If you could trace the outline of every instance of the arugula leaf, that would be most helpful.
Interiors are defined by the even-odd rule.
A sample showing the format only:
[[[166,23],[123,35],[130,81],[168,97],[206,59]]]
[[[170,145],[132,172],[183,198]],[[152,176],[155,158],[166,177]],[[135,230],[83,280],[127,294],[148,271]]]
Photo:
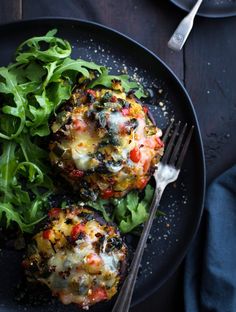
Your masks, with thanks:
[[[43,87],[45,88],[51,79],[58,65],[58,62],[56,61],[49,63],[45,65],[44,66],[44,67],[47,71],[47,75],[43,83]]]
[[[70,45],[68,41],[58,38],[54,36],[58,30],[54,29],[50,31],[44,36],[34,37],[29,39],[24,42],[17,48],[16,53],[16,61],[20,64],[24,64],[36,59],[45,62],[52,62],[59,59],[63,59],[70,56],[72,50]]]
[[[21,176],[22,175],[27,178],[31,184],[33,182],[37,184],[35,185],[40,185],[42,184],[44,179],[43,174],[43,173],[38,166],[37,166],[33,163],[29,162],[25,161],[27,162],[21,162],[17,167],[15,173],[16,176],[17,174],[17,172],[21,172]]]
[[[88,69],[97,71],[100,73],[102,73],[101,67],[102,69],[102,67],[92,62],[88,62],[80,59],[76,60],[74,60],[70,58],[66,58],[55,70],[51,78],[50,77],[50,82],[54,82],[58,80],[61,76],[63,74],[66,72],[71,71],[75,71],[78,73],[80,73],[87,78],[91,77],[90,76]]]
[[[26,229],[27,226],[23,223],[20,216],[18,212],[14,211],[13,206],[9,203],[0,203],[0,217],[2,218],[3,213],[5,214],[6,220],[6,227],[9,227],[10,223],[13,221],[17,223],[21,229],[21,230]]]
[[[33,106],[34,105],[29,105],[29,110],[32,116],[31,116],[30,120],[26,121],[26,126],[30,127],[30,131],[31,135],[33,135],[46,136],[50,134],[48,123],[45,123],[45,118],[48,120],[54,107],[54,103],[49,100],[46,96],[45,92],[44,92],[40,95],[35,95],[36,104]]]
[[[49,101],[54,103],[54,112],[60,104],[64,101],[68,100],[70,98],[71,94],[72,87],[70,83],[66,78],[65,80],[61,80],[56,83],[50,83],[50,88],[49,86],[46,90],[46,96],[49,100]]]
[[[122,201],[124,201],[124,203],[122,207],[126,206],[129,211],[124,218],[120,219],[119,227],[122,233],[126,233],[130,232],[135,228],[146,221],[148,217],[148,208],[151,203],[152,198],[154,193],[154,189],[149,185],[148,184],[145,190],[145,195],[143,200],[139,201],[139,195],[137,191],[133,191],[128,194]],[[120,206],[118,205],[115,211],[119,210]]]
[[[48,155],[46,151],[41,148],[35,143],[33,142],[28,134],[23,134],[17,138],[16,142],[19,144],[20,150],[17,155],[18,156],[17,158],[24,161],[31,162],[37,165],[44,174],[46,174],[50,171],[50,167],[46,165],[48,160]]]
[[[131,192],[127,195],[126,200],[127,204],[127,208],[132,214],[132,212],[134,209],[134,207],[137,207],[139,201],[139,197],[137,196],[137,192],[133,191],[134,192]]]
[[[103,199],[99,199],[95,202],[90,201],[85,203],[88,205],[101,212],[106,221],[115,221],[118,225],[121,232],[125,234],[134,231],[140,225],[146,221],[148,217],[148,213],[154,193],[154,189],[151,185],[147,185],[145,189],[143,199],[139,191],[133,191],[129,193],[123,198],[119,200],[109,199],[105,200]],[[113,207],[113,215],[111,216],[108,212],[108,208],[110,208]],[[158,211],[157,216],[166,215],[162,212]]]
[[[0,157],[0,180],[1,192],[5,198],[7,197],[10,191],[9,191],[11,184],[15,182],[14,177],[14,173],[17,167],[17,161],[15,158],[16,143],[12,142],[4,142],[1,147],[2,149],[2,153]]]
[[[36,82],[41,83],[43,77],[46,73],[46,72],[45,68],[38,62],[36,61],[32,61],[27,64],[11,63],[13,64],[8,65],[8,69],[16,79],[18,83],[18,85],[24,83],[28,81],[36,83]]]
[[[105,220],[108,222],[112,221],[112,219],[110,215],[108,214],[107,210],[107,206],[109,206],[110,202],[111,201],[103,199],[99,199],[95,202],[91,201],[89,201],[85,203],[96,210],[101,212]]]
[[[19,162],[20,159],[23,159],[22,155],[27,158],[28,148],[33,146],[33,142],[26,149],[25,153],[21,152],[19,146],[16,142],[10,141],[11,142],[6,141],[2,143],[2,153],[0,157],[0,215],[1,219],[5,217],[7,227],[12,222],[16,222],[21,229],[25,231],[32,231],[33,225],[40,221],[44,216],[42,207],[45,201],[51,193],[53,187],[51,181],[43,173],[44,165],[41,166],[42,163],[38,161],[39,166],[29,161],[30,160]],[[24,141],[22,138],[22,144],[27,145],[29,140]],[[27,182],[24,187],[22,184],[22,178]],[[47,190],[42,195],[41,191],[42,187]],[[35,154],[40,149],[36,146]],[[33,158],[31,154],[29,158]],[[16,157],[18,154],[18,160]]]
[[[124,88],[125,92],[128,92],[132,90],[135,90],[135,94],[137,98],[146,97],[147,97],[142,86],[136,82],[135,81],[131,81],[129,76],[127,75],[110,75],[108,69],[104,67],[103,66],[101,75],[96,79],[92,82],[89,85],[90,88],[94,88],[96,86],[100,85],[104,86],[108,88],[112,88],[112,82],[113,80],[117,80],[121,82],[122,87]]]
[[[15,77],[7,68],[1,66],[0,71],[0,93],[7,94],[12,94],[13,96],[14,101],[10,100],[9,105],[4,105],[2,108],[2,112],[5,114],[11,115],[16,117],[19,118],[20,122],[15,133],[11,133],[10,135],[2,133],[0,133],[0,137],[4,138],[5,139],[10,139],[19,135],[22,131],[24,126],[25,120],[25,108],[26,102],[24,97],[20,91]]]
[[[25,78],[26,78],[32,82],[36,83],[37,82],[41,82],[46,72],[45,68],[41,66],[42,65],[37,62],[30,62],[28,66],[25,69],[25,65],[23,70],[24,72]]]
[[[46,217],[44,216],[42,217],[37,219],[33,217],[35,217],[32,213],[39,209],[38,204],[38,202],[34,202],[34,203],[31,210],[32,218],[36,220],[28,224],[24,222],[23,223],[21,215],[16,211],[10,203],[0,203],[0,217],[1,219],[4,213],[6,220],[6,227],[10,227],[8,226],[13,222],[17,223],[20,229],[25,232],[32,232],[33,226],[40,222]]]

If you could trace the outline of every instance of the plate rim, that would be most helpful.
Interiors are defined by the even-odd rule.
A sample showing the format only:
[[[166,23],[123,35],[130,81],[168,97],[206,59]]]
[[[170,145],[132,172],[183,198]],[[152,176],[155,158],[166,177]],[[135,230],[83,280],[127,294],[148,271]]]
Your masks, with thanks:
[[[87,25],[90,26],[94,26],[111,33],[114,33],[124,39],[129,41],[143,50],[150,55],[164,67],[170,76],[172,76],[177,83],[182,92],[185,97],[191,112],[193,120],[195,124],[195,133],[197,141],[196,147],[198,146],[200,155],[199,162],[201,169],[199,177],[201,181],[200,190],[201,198],[199,206],[199,217],[196,223],[196,226],[190,238],[185,246],[184,251],[180,254],[172,267],[162,280],[157,282],[157,284],[145,294],[139,298],[135,300],[133,300],[131,306],[133,307],[137,305],[145,300],[156,292],[174,273],[178,268],[182,262],[195,238],[199,228],[204,208],[206,185],[206,171],[205,156],[202,138],[199,123],[195,109],[192,101],[186,89],[182,82],[170,67],[156,54],[152,51],[136,40],[121,32],[113,28],[91,20],[86,19],[82,19],[70,17],[53,16],[41,17],[26,19],[4,23],[0,23],[0,31],[2,27],[12,26],[22,24],[32,23],[44,21],[53,23],[53,21],[70,22]]]
[[[198,12],[197,15],[198,16],[204,17],[207,18],[218,19],[223,18],[232,17],[236,16],[236,11],[231,13],[225,14],[227,13],[223,14],[225,13],[220,14],[219,12],[219,14],[209,13],[210,14]],[[170,2],[182,10],[186,12],[190,12],[189,11],[185,6],[178,2],[178,0],[177,1],[175,0],[170,0]]]

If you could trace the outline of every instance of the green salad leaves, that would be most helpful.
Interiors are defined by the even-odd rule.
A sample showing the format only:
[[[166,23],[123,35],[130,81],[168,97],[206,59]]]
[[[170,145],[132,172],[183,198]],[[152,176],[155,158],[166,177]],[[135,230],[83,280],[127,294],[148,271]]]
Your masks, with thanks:
[[[154,191],[153,187],[151,185],[147,185],[145,189],[143,199],[141,195],[138,191],[132,191],[123,198],[119,200],[117,199],[106,200],[104,199],[99,199],[95,202],[91,201],[87,203],[92,207],[102,213],[106,221],[113,221],[117,223],[119,228],[122,233],[126,233],[130,232],[143,223],[147,220],[148,216],[148,209],[151,203],[153,197]],[[112,205],[113,206],[112,213],[109,214],[106,208]]]
[[[110,74],[106,68],[97,64],[79,59],[71,59],[72,48],[69,42],[55,36],[57,30],[51,30],[44,36],[30,38],[21,44],[16,51],[14,62],[5,67],[0,67],[0,218],[1,224],[8,226],[13,222],[18,224],[22,231],[31,232],[35,224],[44,218],[49,197],[55,191],[53,181],[50,175],[50,166],[48,160],[48,153],[42,146],[42,141],[50,134],[49,121],[60,105],[70,98],[72,90],[76,84],[79,75],[89,79],[91,88],[101,85],[111,88],[112,80],[120,80],[125,91],[134,90],[137,97],[145,97],[145,93],[142,87],[135,82],[130,80],[128,75],[115,76]],[[148,201],[151,195],[149,187],[144,198],[140,203],[137,196],[133,191],[119,202],[115,214],[122,232],[128,232],[145,220],[147,216]],[[104,209],[102,202],[95,204],[100,206],[99,210]],[[105,209],[102,214],[108,219]]]
[[[76,82],[76,77],[79,73],[88,78],[90,77],[89,69],[102,74],[102,67],[94,63],[81,60],[74,60],[70,58],[71,50],[70,44],[66,41],[59,38],[54,37],[56,30],[52,30],[42,37],[36,37],[28,40],[21,44],[16,53],[16,62],[6,67],[0,68],[0,94],[5,94],[3,101],[1,110],[4,115],[1,114],[0,137],[9,140],[17,137],[22,133],[23,129],[28,131],[31,136],[37,135],[42,137],[49,135],[48,119],[51,115],[62,102],[70,98],[72,88]],[[6,129],[6,124],[10,125],[14,124],[14,129]]]
[[[125,91],[125,92],[129,92],[131,89],[135,91],[134,93],[137,98],[147,97],[142,87],[138,83],[134,81],[130,81],[130,77],[127,75],[120,75],[118,76],[114,75],[110,75],[108,69],[106,68],[101,68],[102,71],[98,78],[90,83],[89,88],[94,88],[95,86],[102,85],[108,88],[112,88],[112,81],[116,80],[121,81],[121,84]]]

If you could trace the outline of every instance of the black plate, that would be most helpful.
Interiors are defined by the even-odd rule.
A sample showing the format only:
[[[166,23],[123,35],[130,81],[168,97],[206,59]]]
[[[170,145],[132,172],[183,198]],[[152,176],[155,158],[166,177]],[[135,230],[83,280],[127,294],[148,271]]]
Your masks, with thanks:
[[[145,86],[151,87],[154,92],[153,102],[150,106],[158,125],[164,129],[170,121],[170,117],[195,125],[194,135],[184,166],[177,183],[168,187],[163,197],[161,208],[166,214],[155,221],[142,264],[141,274],[139,275],[133,300],[133,304],[140,302],[161,286],[175,270],[185,255],[199,224],[203,206],[205,183],[205,172],[203,150],[198,124],[191,100],[178,79],[164,63],[151,52],[134,41],[115,31],[94,23],[70,19],[52,19],[40,19],[9,24],[0,26],[0,40],[1,44],[0,55],[0,65],[6,65],[11,61],[14,51],[18,44],[29,37],[46,33],[49,29],[58,28],[58,34],[72,43],[74,57],[80,57],[112,67],[114,73],[126,67],[131,75],[138,76]],[[1,278],[0,289],[0,311],[23,311],[27,305],[17,305],[14,300],[14,294],[16,283],[20,280],[21,268],[20,270],[21,253],[9,249],[5,249],[0,252],[0,274]],[[64,307],[56,301],[53,305],[41,305],[29,308],[30,311],[78,311],[77,307]],[[95,307],[91,311],[109,311],[109,304]]]
[[[236,14],[236,0],[204,0],[198,12],[198,15],[206,17],[218,18],[225,17],[235,16]],[[188,11],[193,7],[197,0],[169,0],[173,3],[182,9]]]

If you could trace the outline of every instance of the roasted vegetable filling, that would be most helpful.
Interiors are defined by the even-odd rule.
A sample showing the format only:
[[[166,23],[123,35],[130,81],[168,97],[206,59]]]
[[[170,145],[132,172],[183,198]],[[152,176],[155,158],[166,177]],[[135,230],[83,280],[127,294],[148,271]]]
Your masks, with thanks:
[[[127,248],[123,242],[117,229],[112,225],[107,224],[102,218],[90,209],[79,207],[72,207],[74,208],[64,210],[56,208],[49,211],[49,220],[44,229],[35,235],[32,243],[29,247],[29,251],[27,256],[23,262],[26,272],[28,280],[42,283],[47,285],[51,290],[54,296],[58,296],[64,304],[75,303],[86,309],[90,306],[98,302],[111,299],[116,293],[126,266]]]
[[[133,189],[144,189],[163,151],[163,144],[160,138],[162,132],[151,121],[148,116],[148,108],[141,105],[136,97],[131,93],[125,94],[119,81],[113,81],[113,89],[88,89],[84,86],[76,88],[69,102],[61,109],[51,127],[53,138],[50,145],[50,158],[52,163],[68,181],[72,184],[75,189],[79,189],[81,196],[94,200],[99,196],[105,199],[112,197],[121,197]]]

